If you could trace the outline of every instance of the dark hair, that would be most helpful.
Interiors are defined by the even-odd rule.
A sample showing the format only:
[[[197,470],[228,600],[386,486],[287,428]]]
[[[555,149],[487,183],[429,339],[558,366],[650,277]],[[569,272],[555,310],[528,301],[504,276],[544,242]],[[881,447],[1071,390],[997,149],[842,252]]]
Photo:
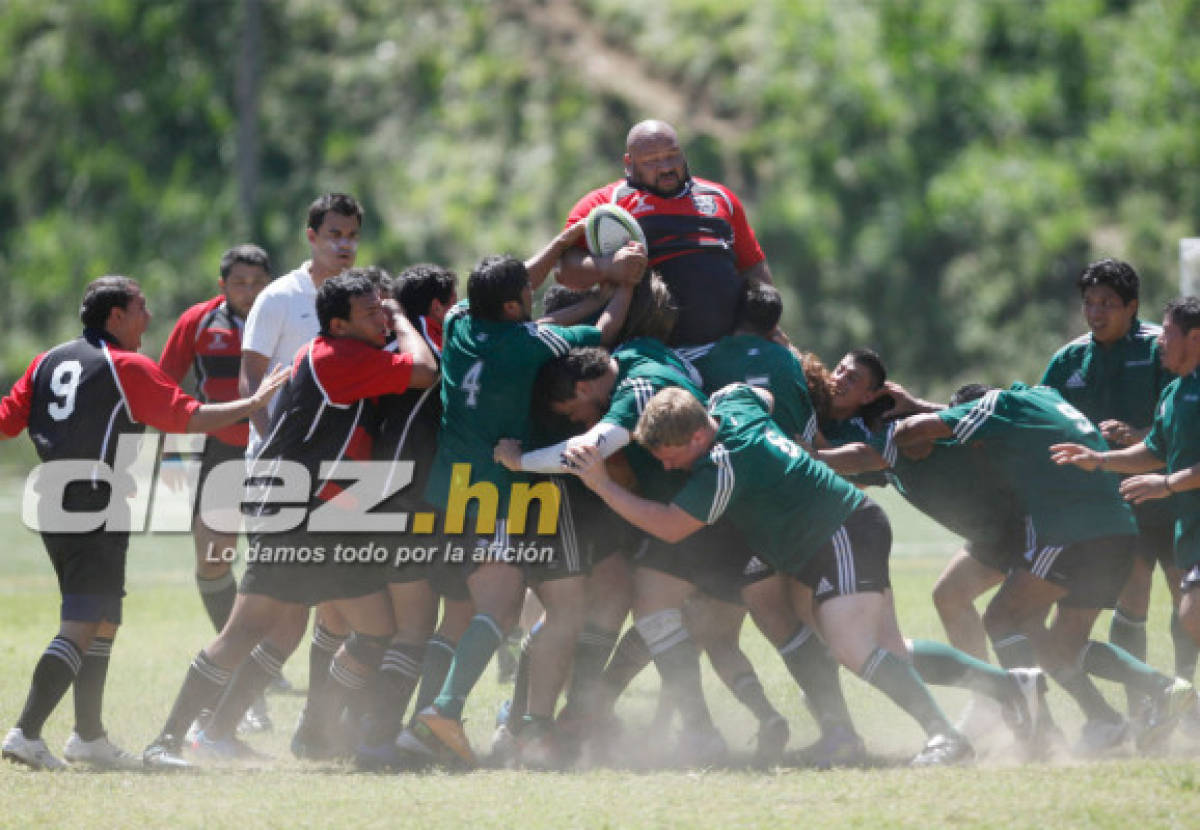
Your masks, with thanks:
[[[1200,299],[1195,296],[1186,296],[1171,300],[1167,304],[1164,311],[1164,318],[1168,318],[1186,333],[1200,327]]]
[[[375,286],[365,273],[365,269],[354,268],[326,280],[317,291],[316,308],[321,334],[326,336],[330,335],[330,326],[333,319],[349,320],[352,298],[377,293]]]
[[[256,245],[247,243],[235,246],[224,252],[220,261],[219,272],[222,279],[227,278],[234,265],[242,264],[261,268],[269,277],[270,273],[270,264],[268,255],[264,249]]]
[[[738,327],[748,329],[754,333],[766,337],[774,331],[781,317],[783,305],[780,293],[771,285],[763,283],[748,283],[740,301],[738,316]]]
[[[1102,285],[1110,287],[1126,305],[1139,298],[1140,279],[1134,268],[1126,262],[1110,258],[1105,258],[1087,265],[1076,280],[1081,296],[1088,288]]]
[[[880,389],[887,380],[887,373],[886,368],[880,356],[874,350],[867,348],[858,348],[850,351],[846,355],[852,358],[854,362],[866,367],[870,371],[873,380],[872,389]]]
[[[657,271],[648,271],[643,278],[634,288],[625,322],[617,339],[620,343],[640,337],[652,338],[667,343],[674,329],[678,315],[678,307],[667,284]]]
[[[793,347],[791,348],[800,360],[807,385],[810,398],[819,421],[825,421],[829,419],[832,405],[832,376],[828,369],[816,354],[811,352],[800,352]]]
[[[468,278],[468,296],[471,315],[485,320],[502,321],[504,304],[510,301],[521,302],[523,290],[530,284],[529,275],[523,261],[508,255],[492,255],[481,260],[471,272]]]
[[[388,271],[377,264],[349,270],[367,277],[375,287],[381,298],[385,299],[393,297],[394,289],[394,280]]]
[[[100,277],[90,282],[86,288],[79,312],[80,319],[85,327],[100,330],[105,328],[110,313],[113,308],[127,309],[129,300],[141,291],[137,281],[124,276],[110,275]]]
[[[343,193],[329,193],[319,197],[309,206],[307,226],[315,231],[319,230],[327,213],[331,211],[347,217],[357,218],[360,228],[363,221],[363,210],[353,197]]]
[[[558,283],[553,283],[545,291],[542,298],[543,311],[547,314],[551,314],[561,309],[577,304],[590,296],[594,292],[590,290],[576,291]]]
[[[954,392],[949,401],[949,406],[953,407],[965,403],[977,400],[981,398],[989,392],[993,388],[986,385],[977,383],[969,383],[960,387]]]
[[[572,348],[567,354],[544,363],[538,371],[533,388],[532,410],[536,419],[544,426],[553,430],[561,428],[562,417],[552,410],[552,405],[569,401],[575,396],[575,386],[577,382],[591,380],[602,376],[608,371],[610,364],[610,353],[602,348]],[[567,432],[575,432],[574,428],[568,427]]]
[[[420,316],[428,314],[433,300],[437,299],[444,304],[449,302],[454,294],[458,278],[454,272],[440,265],[428,263],[420,263],[407,268],[399,274],[394,283],[394,296],[399,301],[408,317],[416,325]]]

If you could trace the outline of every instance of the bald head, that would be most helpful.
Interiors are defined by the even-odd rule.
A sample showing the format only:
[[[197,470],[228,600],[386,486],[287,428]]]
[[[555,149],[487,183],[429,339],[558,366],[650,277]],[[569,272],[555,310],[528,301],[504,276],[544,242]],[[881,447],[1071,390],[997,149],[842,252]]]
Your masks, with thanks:
[[[632,183],[661,196],[668,197],[676,195],[690,178],[685,156],[679,145],[677,134],[673,127],[665,122],[657,120],[646,120],[634,125],[628,133],[624,160],[627,176]]]

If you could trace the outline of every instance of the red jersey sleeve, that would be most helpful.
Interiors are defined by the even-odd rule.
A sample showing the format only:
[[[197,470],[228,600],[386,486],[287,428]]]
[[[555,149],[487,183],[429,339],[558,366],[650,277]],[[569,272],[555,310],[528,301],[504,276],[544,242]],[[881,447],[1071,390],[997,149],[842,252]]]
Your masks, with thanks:
[[[329,338],[319,337],[312,345],[313,372],[326,397],[333,403],[347,405],[362,399],[391,394],[401,394],[407,390],[411,379],[413,359],[410,353],[398,354],[373,347],[361,341],[348,338]]]
[[[743,271],[761,262],[766,258],[749,223],[745,210],[739,199],[728,188],[718,185],[723,192],[727,195],[733,208],[732,224],[734,235],[734,251],[736,266],[739,272]]]
[[[139,353],[109,348],[109,353],[121,391],[133,420],[153,427],[163,432],[186,432],[188,423],[194,413],[201,405],[199,401],[188,395],[151,359]]]
[[[0,432],[10,437],[18,435],[27,425],[32,403],[33,377],[45,354],[45,352],[35,358],[22,376],[0,403]]]
[[[592,191],[579,200],[569,212],[564,228],[569,228],[577,222],[585,219],[594,207],[609,202],[616,183]],[[587,250],[586,238],[582,237],[575,243],[575,247]]]
[[[197,330],[202,319],[223,297],[219,296],[208,301],[191,306],[180,317],[171,331],[158,362],[163,371],[177,383],[181,383],[192,366],[195,356],[195,345]]]

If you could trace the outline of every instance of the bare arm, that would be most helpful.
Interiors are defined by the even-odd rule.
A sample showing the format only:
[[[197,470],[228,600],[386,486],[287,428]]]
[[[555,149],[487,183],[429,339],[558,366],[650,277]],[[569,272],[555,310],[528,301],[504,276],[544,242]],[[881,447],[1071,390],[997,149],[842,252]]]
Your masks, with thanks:
[[[428,388],[438,379],[439,369],[437,360],[425,339],[413,326],[395,300],[385,300],[384,306],[391,316],[391,326],[396,335],[398,351],[403,354],[411,354],[413,361],[409,386],[415,388]]]
[[[239,372],[238,383],[238,391],[241,396],[248,397],[255,393],[261,384],[270,364],[270,358],[257,352],[243,350]],[[250,420],[259,436],[266,436],[270,421],[264,408],[251,413]]]
[[[704,527],[704,523],[690,515],[676,504],[669,505],[640,498],[611,479],[604,462],[596,448],[584,446],[570,450],[567,455],[573,470],[587,486],[595,492],[617,513],[632,524],[662,540],[672,543],[680,541]]]
[[[560,308],[553,312],[539,318],[537,322],[565,326],[575,325],[600,311],[607,305],[613,294],[612,285],[603,285],[598,289],[590,292],[586,297],[571,305]]]
[[[231,402],[203,404],[191,415],[187,425],[187,432],[209,432],[237,422],[248,416],[264,411],[277,389],[286,382],[290,374],[290,368],[281,365],[263,379],[253,394]],[[259,433],[266,434],[265,429]]]
[[[833,470],[841,475],[852,475],[889,469],[887,462],[875,449],[865,443],[855,442],[838,447],[816,451],[813,456],[830,466]]]
[[[896,424],[893,435],[893,441],[900,452],[910,459],[918,460],[927,456],[932,450],[934,441],[941,438],[950,438],[953,434],[952,429],[933,412],[910,417]]]
[[[598,257],[583,249],[574,246],[562,256],[558,280],[563,285],[573,290],[585,290],[598,283],[636,284],[641,278],[648,264],[646,248],[638,243],[631,242],[610,256]]]
[[[568,251],[572,249],[582,237],[585,229],[585,221],[581,220],[560,233],[530,259],[526,260],[525,265],[530,277],[531,287],[536,290]]]
[[[1098,451],[1075,443],[1063,443],[1052,445],[1050,451],[1052,460],[1059,465],[1073,464],[1088,472],[1099,470],[1129,474],[1145,473],[1161,469],[1165,463],[1152,453],[1143,442],[1139,443],[1119,450]]]
[[[1176,493],[1195,489],[1200,486],[1200,463],[1188,468],[1167,474],[1149,474],[1132,476],[1121,482],[1120,489],[1122,496],[1133,503],[1140,503],[1151,500],[1167,497]]]
[[[633,285],[623,283],[617,287],[596,324],[601,333],[601,343],[607,347],[613,346],[616,342],[625,321],[631,302],[633,290]]]

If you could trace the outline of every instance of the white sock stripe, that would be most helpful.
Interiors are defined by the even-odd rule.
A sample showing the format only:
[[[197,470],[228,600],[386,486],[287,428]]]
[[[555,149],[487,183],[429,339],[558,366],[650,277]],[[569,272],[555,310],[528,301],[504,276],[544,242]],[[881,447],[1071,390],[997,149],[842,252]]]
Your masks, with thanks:
[[[222,669],[214,663],[213,663],[201,652],[192,662],[191,667],[208,680],[221,686],[226,686],[233,672]]]
[[[861,678],[865,681],[870,682],[878,667],[888,654],[886,650],[879,648],[869,657],[860,674]]]
[[[455,644],[450,641],[446,638],[439,635],[433,635],[427,641],[427,648],[436,648],[444,650],[452,655],[455,650]]]
[[[312,645],[322,650],[332,652],[336,651],[346,639],[346,635],[337,635],[320,626],[315,626],[313,632]]]
[[[335,659],[330,665],[330,675],[332,679],[341,685],[351,690],[359,690],[365,688],[367,683],[367,679],[346,668]]]
[[[283,660],[271,654],[260,644],[255,646],[249,657],[254,660],[258,665],[274,677],[281,675]]]
[[[484,614],[478,614],[471,618],[471,623],[479,622],[482,623],[492,630],[498,642],[504,642],[505,636],[494,619],[488,615]]]
[[[389,651],[384,655],[381,665],[381,671],[394,671],[403,674],[419,675],[423,661],[410,655],[394,651]]]
[[[814,632],[811,627],[804,625],[790,640],[778,649],[778,653],[783,657],[797,650],[813,636]]]
[[[73,673],[78,673],[83,661],[83,656],[77,646],[71,641],[63,637],[54,637],[46,649],[45,654],[58,658],[68,666]]]
[[[109,639],[94,638],[85,654],[85,657],[98,657],[107,658],[111,656],[113,641]]]
[[[998,649],[1017,644],[1019,642],[1028,640],[1027,636],[1020,634],[1013,634],[994,641],[993,647]]]
[[[646,616],[635,621],[635,625],[642,636],[651,655],[655,656],[687,640],[689,635],[682,621],[682,612],[678,609],[666,609]]]

